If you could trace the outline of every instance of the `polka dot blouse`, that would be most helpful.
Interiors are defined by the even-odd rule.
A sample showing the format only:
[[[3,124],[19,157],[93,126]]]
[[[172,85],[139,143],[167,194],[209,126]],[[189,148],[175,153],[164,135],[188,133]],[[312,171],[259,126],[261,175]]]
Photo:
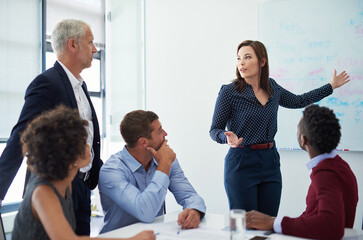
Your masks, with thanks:
[[[270,78],[269,80],[273,93],[264,107],[255,96],[251,85],[247,84],[242,93],[239,93],[235,84],[231,83],[227,85],[223,85],[220,90],[216,103],[211,127],[209,132],[212,139],[219,143],[227,143],[227,139],[224,134],[226,127],[228,131],[234,132],[239,138],[244,137],[241,145],[245,145],[272,142],[277,131],[277,114],[279,105],[288,108],[302,108],[320,100],[329,95],[334,91],[329,83],[319,88],[300,95],[296,95],[283,88]]]

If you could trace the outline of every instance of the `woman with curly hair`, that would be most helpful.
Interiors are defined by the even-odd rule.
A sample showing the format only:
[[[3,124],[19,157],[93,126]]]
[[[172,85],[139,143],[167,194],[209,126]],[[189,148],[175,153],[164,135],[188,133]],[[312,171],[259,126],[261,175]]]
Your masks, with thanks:
[[[33,120],[27,127],[21,136],[22,149],[23,155],[27,157],[27,161],[28,167],[33,173],[26,188],[24,198],[15,220],[12,239],[91,239],[87,236],[77,236],[74,232],[76,224],[71,193],[71,184],[79,169],[90,164],[90,155],[89,146],[86,142],[87,138],[87,132],[85,128],[88,123],[80,117],[76,110],[72,110],[63,106],[60,106],[55,109],[44,113]],[[128,239],[141,240],[155,239],[155,234],[151,231],[144,231]]]

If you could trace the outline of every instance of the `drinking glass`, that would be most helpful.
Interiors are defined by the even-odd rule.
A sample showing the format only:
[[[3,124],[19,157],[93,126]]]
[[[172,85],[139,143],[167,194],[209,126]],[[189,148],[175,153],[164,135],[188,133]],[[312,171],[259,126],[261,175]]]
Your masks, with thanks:
[[[230,240],[244,240],[246,231],[246,214],[245,210],[241,209],[234,209],[230,210]]]

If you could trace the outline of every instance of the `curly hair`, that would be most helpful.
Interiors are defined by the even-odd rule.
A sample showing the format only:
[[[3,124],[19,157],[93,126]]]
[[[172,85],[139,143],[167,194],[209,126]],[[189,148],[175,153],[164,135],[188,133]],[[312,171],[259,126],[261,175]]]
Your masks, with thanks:
[[[27,157],[27,162],[29,169],[40,177],[47,180],[61,180],[67,177],[68,175],[69,166],[75,162],[79,157],[83,157],[86,149],[87,132],[85,128],[89,123],[81,118],[77,110],[74,110],[61,105],[52,110],[43,113],[30,122],[24,131],[21,136],[22,149],[23,155]]]
[[[307,106],[303,112],[303,116],[300,122],[300,130],[301,134],[305,136],[312,147],[320,154],[324,153],[328,153],[337,147],[340,141],[341,135],[339,121],[336,117],[334,113],[331,109],[325,107],[321,107],[315,104],[313,105]]]
[[[131,148],[135,146],[137,142],[140,137],[144,137],[150,139],[151,137],[151,132],[154,130],[149,126],[153,121],[158,119],[158,115],[151,111],[136,110],[126,114],[120,125],[120,131],[123,138],[126,143],[127,147]]]

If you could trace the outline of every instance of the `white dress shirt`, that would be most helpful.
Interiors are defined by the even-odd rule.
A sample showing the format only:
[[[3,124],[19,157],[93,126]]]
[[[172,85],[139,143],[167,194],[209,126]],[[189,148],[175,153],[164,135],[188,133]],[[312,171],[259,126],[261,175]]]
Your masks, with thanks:
[[[85,93],[82,88],[83,80],[81,76],[77,79],[65,66],[64,64],[59,61],[57,62],[62,66],[68,77],[72,86],[77,103],[78,109],[80,115],[84,120],[88,121],[88,125],[86,129],[88,133],[87,142],[90,146],[90,151],[91,161],[89,165],[80,169],[80,172],[87,172],[91,169],[94,156],[94,152],[92,146],[93,146],[94,130],[92,119],[92,113],[91,108]]]

